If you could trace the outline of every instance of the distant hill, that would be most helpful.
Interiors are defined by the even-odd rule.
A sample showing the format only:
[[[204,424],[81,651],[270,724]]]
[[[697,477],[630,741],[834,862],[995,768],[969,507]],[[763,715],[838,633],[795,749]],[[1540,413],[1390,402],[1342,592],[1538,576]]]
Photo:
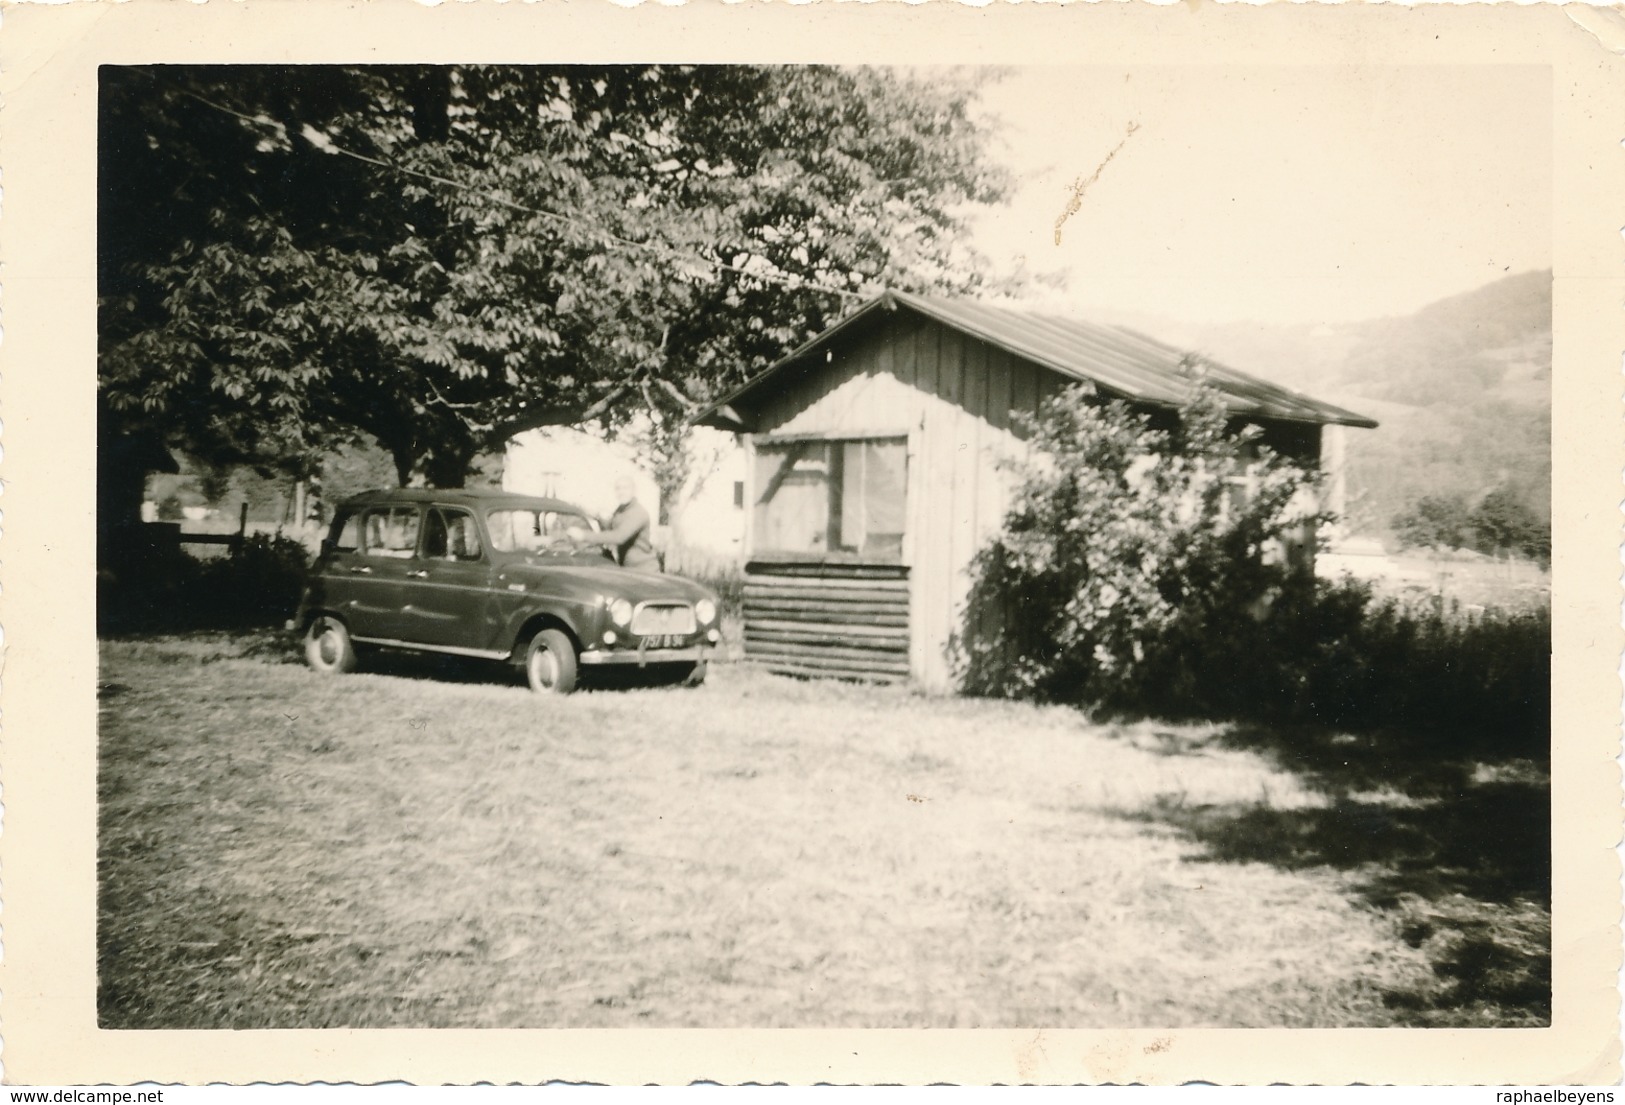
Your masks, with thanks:
[[[1349,521],[1354,531],[1386,537],[1393,517],[1425,495],[1458,495],[1471,502],[1500,487],[1510,490],[1543,518],[1550,515],[1551,272],[1518,274],[1429,305],[1410,315],[1341,325],[1293,326],[1184,324],[1143,315],[1119,320],[1169,342],[1196,349],[1220,361],[1373,417],[1382,424],[1376,431],[1349,430]]]

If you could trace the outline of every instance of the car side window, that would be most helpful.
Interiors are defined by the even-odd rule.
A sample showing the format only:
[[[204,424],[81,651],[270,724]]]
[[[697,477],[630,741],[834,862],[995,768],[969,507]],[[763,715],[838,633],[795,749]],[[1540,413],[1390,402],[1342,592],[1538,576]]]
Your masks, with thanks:
[[[360,545],[360,522],[358,514],[351,513],[340,516],[331,531],[330,544],[333,551],[351,553],[357,551]]]
[[[416,549],[420,520],[420,516],[416,507],[392,507],[368,511],[363,522],[365,555],[398,558],[410,558]]]
[[[563,512],[547,511],[543,516],[542,531],[549,536],[563,536],[573,530],[591,532],[597,528],[587,519],[581,515],[571,512]]]
[[[458,561],[477,561],[481,555],[481,545],[472,515],[463,511],[436,507],[430,514],[424,538],[423,554],[425,558]]]

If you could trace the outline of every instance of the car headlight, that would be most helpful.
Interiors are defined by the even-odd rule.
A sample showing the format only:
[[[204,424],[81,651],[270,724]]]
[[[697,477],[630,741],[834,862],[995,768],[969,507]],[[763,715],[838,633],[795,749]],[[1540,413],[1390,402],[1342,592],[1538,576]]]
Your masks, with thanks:
[[[701,624],[708,624],[714,621],[716,616],[716,605],[711,600],[702,598],[695,605],[695,614]]]
[[[623,598],[611,599],[608,605],[608,610],[611,620],[616,624],[623,627],[628,626],[632,618],[633,610],[631,603]]]

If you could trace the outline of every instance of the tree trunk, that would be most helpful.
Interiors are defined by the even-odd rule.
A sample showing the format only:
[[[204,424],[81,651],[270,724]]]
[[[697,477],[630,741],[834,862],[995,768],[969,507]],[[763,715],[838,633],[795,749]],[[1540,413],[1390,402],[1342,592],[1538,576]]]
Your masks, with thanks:
[[[464,487],[475,455],[472,450],[438,449],[421,458],[413,476],[415,485],[446,489],[459,489]]]
[[[476,454],[472,446],[465,447],[443,446],[426,452],[419,449],[412,443],[392,442],[385,445],[393,460],[399,485],[403,487],[426,487],[456,489],[464,487]]]
[[[406,444],[384,443],[391,455],[395,467],[398,486],[406,487],[411,485],[412,476],[418,459],[417,451]]]
[[[667,536],[666,540],[668,551],[686,547],[685,530],[683,522],[684,514],[688,504],[679,496],[669,500],[667,523]]]

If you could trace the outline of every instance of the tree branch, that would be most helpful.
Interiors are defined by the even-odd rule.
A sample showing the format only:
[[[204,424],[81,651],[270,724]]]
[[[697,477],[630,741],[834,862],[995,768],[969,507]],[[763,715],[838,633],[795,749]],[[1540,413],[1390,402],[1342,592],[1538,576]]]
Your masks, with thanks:
[[[491,434],[496,428],[496,424],[477,421],[460,412],[467,410],[479,409],[484,405],[477,403],[458,403],[448,400],[433,382],[425,375],[424,382],[432,393],[431,400],[452,411],[457,418],[462,421],[469,431],[477,436]]]
[[[535,408],[515,417],[501,421],[488,428],[485,439],[488,448],[500,445],[520,433],[552,425],[579,425],[598,417],[633,387],[633,381],[627,380],[613,388],[585,409],[562,405],[549,405]]]
[[[689,396],[671,382],[663,378],[656,381],[659,386],[677,402],[685,418],[694,413],[702,404]]]

